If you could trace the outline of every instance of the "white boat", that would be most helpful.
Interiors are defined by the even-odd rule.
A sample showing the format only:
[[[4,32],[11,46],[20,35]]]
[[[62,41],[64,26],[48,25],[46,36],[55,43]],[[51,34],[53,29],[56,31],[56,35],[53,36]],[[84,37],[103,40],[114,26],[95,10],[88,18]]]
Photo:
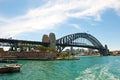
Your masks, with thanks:
[[[7,73],[20,72],[20,68],[22,67],[22,64],[7,64],[3,66],[0,66],[0,73]]]
[[[22,67],[22,64],[7,64],[4,66],[9,67]]]

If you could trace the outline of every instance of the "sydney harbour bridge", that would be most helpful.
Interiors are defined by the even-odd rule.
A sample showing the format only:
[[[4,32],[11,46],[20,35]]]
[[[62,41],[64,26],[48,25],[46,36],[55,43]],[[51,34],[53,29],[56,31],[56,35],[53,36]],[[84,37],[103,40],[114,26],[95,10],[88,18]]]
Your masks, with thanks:
[[[42,45],[43,46],[50,47],[60,52],[63,51],[64,48],[69,47],[80,47],[93,49],[97,49],[101,55],[106,56],[107,56],[109,51],[106,44],[104,47],[100,42],[101,41],[99,41],[93,36],[87,33],[76,33],[67,35],[58,39],[57,40],[54,33],[50,33],[49,35],[43,35],[42,42],[38,41],[32,41],[22,40],[12,39],[8,39],[0,38],[0,46],[10,46],[11,48],[11,50],[16,51],[20,44],[25,45],[29,45],[38,46]]]

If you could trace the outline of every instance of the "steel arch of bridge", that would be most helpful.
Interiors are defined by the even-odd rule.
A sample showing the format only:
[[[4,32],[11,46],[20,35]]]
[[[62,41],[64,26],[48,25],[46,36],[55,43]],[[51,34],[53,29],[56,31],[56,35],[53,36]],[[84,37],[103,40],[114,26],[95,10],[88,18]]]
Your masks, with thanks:
[[[106,46],[105,48],[96,38],[89,34],[85,33],[74,33],[76,34],[71,34],[63,37],[57,40],[56,41],[57,50],[60,51],[62,51],[65,47],[69,46],[80,47],[90,48],[94,49],[98,49],[98,51],[99,51],[101,55],[107,55],[108,54],[108,50]],[[72,42],[77,39],[79,38],[84,38],[91,42],[93,45],[94,46],[88,45],[78,45]]]

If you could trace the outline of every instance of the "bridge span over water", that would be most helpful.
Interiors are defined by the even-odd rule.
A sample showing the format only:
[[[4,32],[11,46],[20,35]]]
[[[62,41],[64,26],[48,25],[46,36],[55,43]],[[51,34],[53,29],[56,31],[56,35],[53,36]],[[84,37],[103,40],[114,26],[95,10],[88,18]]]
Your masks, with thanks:
[[[34,45],[32,46],[41,45],[45,46],[49,47],[47,46],[54,48],[58,51],[60,52],[66,47],[82,47],[86,48],[97,49],[100,53],[101,55],[105,56],[107,55],[109,50],[107,49],[107,45],[103,46],[96,38],[91,35],[87,33],[80,33],[70,34],[60,38],[56,40],[54,33],[53,33],[48,36],[50,37],[46,36],[48,37],[42,37],[45,38],[42,42],[38,41],[30,41],[24,40],[10,39],[6,39],[0,38],[0,46],[9,46],[13,48],[14,48],[15,52],[19,46],[17,46],[21,44],[24,45]]]

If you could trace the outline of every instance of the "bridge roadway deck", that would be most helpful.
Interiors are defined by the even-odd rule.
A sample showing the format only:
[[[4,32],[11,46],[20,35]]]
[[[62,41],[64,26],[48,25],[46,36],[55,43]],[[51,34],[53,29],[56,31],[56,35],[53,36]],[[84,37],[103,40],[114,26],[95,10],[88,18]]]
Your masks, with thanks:
[[[70,47],[70,46],[75,47],[82,47],[86,48],[99,49],[105,49],[101,47],[102,48],[93,46],[87,45],[81,45],[69,44],[56,44],[57,46]]]
[[[45,43],[38,41],[32,41],[22,40],[10,39],[6,39],[0,38],[0,42],[5,43],[13,44],[18,43],[27,44],[40,45],[45,45],[47,46],[51,43]],[[87,45],[82,45],[68,44],[62,44],[56,43],[56,46],[61,46],[65,47],[69,46],[78,47],[83,47],[87,48],[85,47],[95,49],[101,49],[98,47]],[[105,48],[100,48],[103,49]]]
[[[28,44],[41,45],[48,45],[50,43],[45,43],[38,41],[33,41],[21,40],[12,39],[8,39],[0,38],[0,42],[3,43],[15,44],[16,43]]]

